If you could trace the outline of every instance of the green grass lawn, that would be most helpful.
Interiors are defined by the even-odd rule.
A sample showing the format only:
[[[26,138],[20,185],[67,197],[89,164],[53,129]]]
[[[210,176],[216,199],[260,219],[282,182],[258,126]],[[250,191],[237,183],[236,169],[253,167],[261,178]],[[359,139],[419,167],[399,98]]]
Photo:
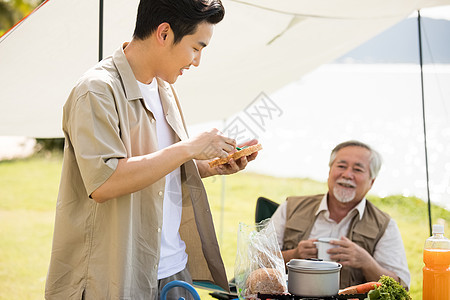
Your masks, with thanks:
[[[0,162],[0,300],[21,299],[43,299],[46,274],[50,257],[55,207],[61,168],[61,155],[53,154],[53,156],[37,156],[22,160]],[[239,222],[250,224],[254,221],[254,215],[256,200],[259,196],[264,196],[278,202],[283,202],[288,195],[302,195],[325,192],[326,184],[306,179],[278,178],[243,172],[232,176],[208,178],[204,180],[209,196],[217,233],[220,240],[222,254],[229,277],[233,277],[237,232]],[[421,299],[422,271],[422,246],[428,235],[428,226],[425,202],[411,197],[391,196],[382,199],[372,196],[368,198],[396,219],[401,232],[407,253],[408,262],[412,277],[411,292],[413,299]],[[441,218],[448,223],[450,219],[450,212],[438,207],[434,207],[432,212],[434,220]],[[207,292],[199,290],[202,299],[210,299]],[[227,186],[224,190],[226,201],[222,203],[223,182]],[[450,231],[446,225],[447,236]]]

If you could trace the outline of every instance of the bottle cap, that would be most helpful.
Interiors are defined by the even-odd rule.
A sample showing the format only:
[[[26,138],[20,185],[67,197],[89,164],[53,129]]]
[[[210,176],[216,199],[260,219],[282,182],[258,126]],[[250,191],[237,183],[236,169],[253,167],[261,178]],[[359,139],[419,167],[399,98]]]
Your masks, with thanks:
[[[432,226],[432,230],[433,234],[443,234],[444,232],[444,226],[439,224],[435,224]]]

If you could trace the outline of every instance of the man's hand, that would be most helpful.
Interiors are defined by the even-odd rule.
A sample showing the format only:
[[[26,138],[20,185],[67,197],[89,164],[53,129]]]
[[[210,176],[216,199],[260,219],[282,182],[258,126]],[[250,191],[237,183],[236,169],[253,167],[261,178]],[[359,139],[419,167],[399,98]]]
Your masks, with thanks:
[[[338,247],[332,248],[327,251],[330,255],[331,259],[339,262],[344,266],[348,266],[354,268],[362,269],[366,264],[367,266],[368,261],[373,260],[372,256],[364,249],[345,237],[342,237],[341,240],[334,241],[330,241],[330,244],[339,246]]]
[[[203,178],[214,175],[227,175],[236,173],[244,169],[250,161],[254,160],[258,154],[258,151],[248,156],[242,157],[236,160],[231,159],[227,164],[223,164],[213,168],[210,168],[207,161],[201,161],[197,160],[196,162],[201,176]],[[242,147],[254,145],[258,143],[258,140],[254,139],[244,143],[237,146],[242,148]],[[235,150],[231,152],[235,152],[237,150],[233,149]]]
[[[236,160],[231,159],[227,164],[223,164],[216,167],[217,173],[217,174],[222,175],[227,175],[239,172],[245,168],[249,162],[255,159],[258,153],[259,152],[255,152],[248,156],[244,156]],[[253,145],[255,145],[259,142],[255,139],[252,140],[247,142],[239,145],[237,146],[240,148]]]
[[[317,258],[317,255],[318,251],[314,243],[315,242],[317,242],[317,239],[313,239],[309,240],[303,240],[299,242],[296,248],[289,250],[282,251],[282,253],[285,263],[289,262],[292,259],[300,259]]]
[[[217,129],[213,129],[207,132],[204,132],[197,136],[188,140],[181,142],[188,146],[189,151],[193,159],[201,160],[212,159],[218,157],[226,157],[235,150],[236,144],[236,140],[223,136]]]
[[[379,265],[377,261],[364,249],[358,245],[347,238],[343,236],[341,240],[337,240],[330,241],[330,244],[336,245],[339,247],[332,248],[327,251],[330,255],[330,258],[338,262],[344,266],[347,266],[352,268],[361,269],[367,281],[378,281],[381,275],[389,276],[393,278],[399,282],[399,277],[393,272]]]
[[[304,240],[299,242],[296,249],[296,254],[297,258],[305,259],[310,258],[317,258],[317,254],[318,252],[317,248],[313,242],[317,242],[317,240],[313,239],[315,240]]]

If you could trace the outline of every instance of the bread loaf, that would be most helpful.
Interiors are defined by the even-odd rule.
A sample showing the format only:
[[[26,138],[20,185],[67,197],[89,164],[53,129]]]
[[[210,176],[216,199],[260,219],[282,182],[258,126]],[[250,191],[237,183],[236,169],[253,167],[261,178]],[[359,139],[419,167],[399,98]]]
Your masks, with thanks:
[[[259,268],[251,273],[247,279],[246,283],[247,289],[248,287],[247,294],[257,294],[258,292],[262,294],[280,294],[285,292],[285,286],[283,283],[284,278],[283,274],[279,271],[275,269],[271,268]]]

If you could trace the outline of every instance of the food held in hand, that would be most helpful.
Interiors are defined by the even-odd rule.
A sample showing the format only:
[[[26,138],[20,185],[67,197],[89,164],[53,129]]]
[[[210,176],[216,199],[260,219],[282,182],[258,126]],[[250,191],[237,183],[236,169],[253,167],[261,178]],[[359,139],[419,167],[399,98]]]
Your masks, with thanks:
[[[262,149],[262,145],[261,144],[257,144],[255,145],[249,146],[231,154],[224,158],[220,158],[209,162],[209,167],[213,168],[222,164],[226,164],[227,163],[232,159],[236,160],[244,156],[248,156]]]

